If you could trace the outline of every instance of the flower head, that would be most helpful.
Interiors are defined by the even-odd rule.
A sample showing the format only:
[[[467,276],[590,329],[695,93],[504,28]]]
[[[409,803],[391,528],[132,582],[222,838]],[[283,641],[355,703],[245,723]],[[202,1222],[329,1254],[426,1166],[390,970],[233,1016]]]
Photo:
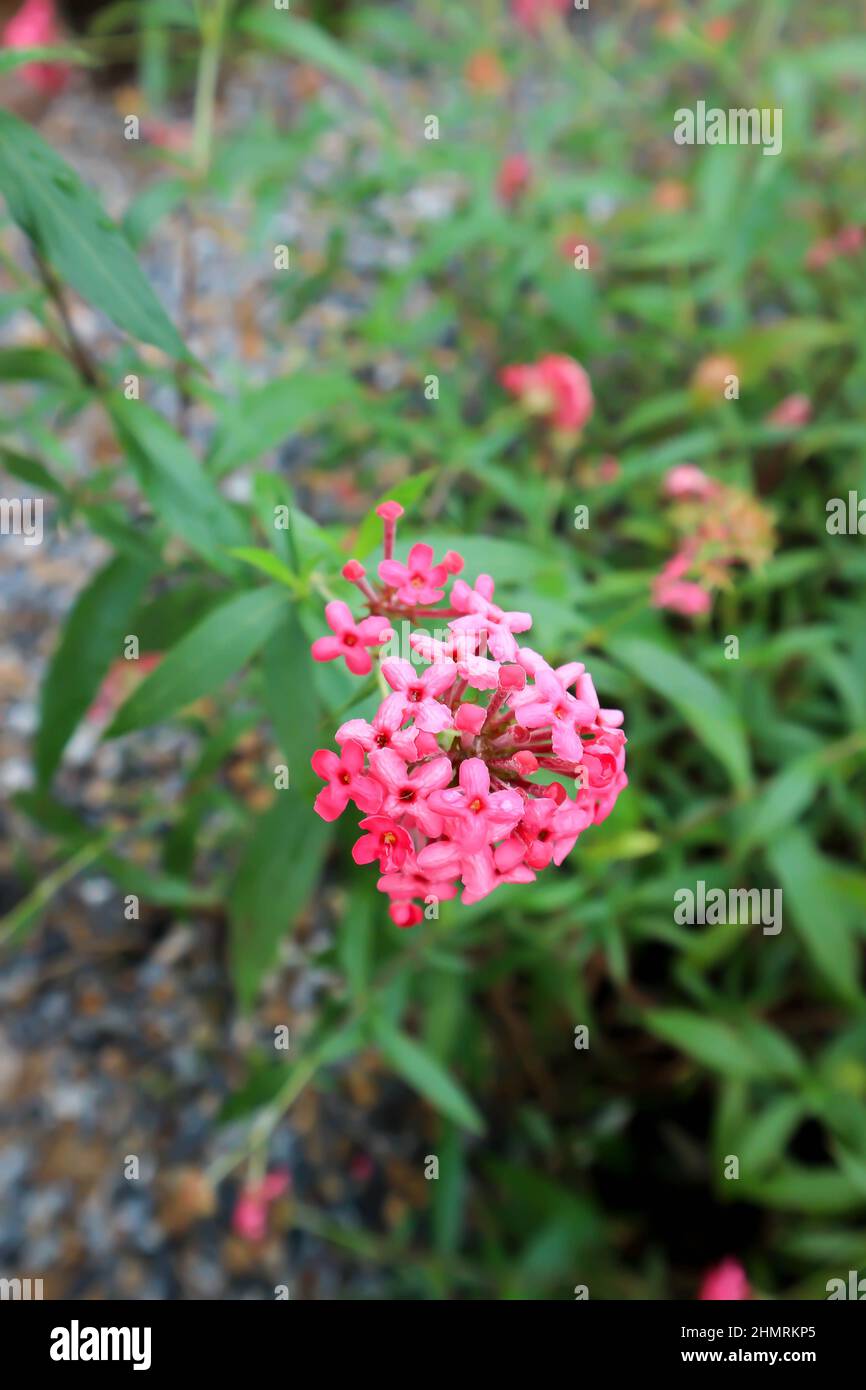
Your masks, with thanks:
[[[25,0],[3,29],[0,46],[11,49],[20,49],[57,46],[62,39],[53,0]],[[54,62],[34,62],[24,64],[20,69],[20,75],[29,85],[44,95],[51,96],[59,94],[67,84],[71,70],[69,64]]]
[[[549,354],[535,363],[510,365],[501,370],[500,379],[506,390],[515,395],[530,414],[540,415],[556,429],[574,433],[581,431],[592,414],[594,402],[589,376],[581,365],[573,358],[560,354]]]
[[[404,564],[392,555],[400,509],[386,502],[378,509],[385,526],[386,561],[380,565],[378,588],[368,582],[362,565],[350,559],[343,576],[358,585],[370,614],[357,624],[346,606],[340,604],[334,638],[361,631],[367,624],[431,618],[447,624],[435,633],[416,626],[408,637],[414,661],[388,656],[380,670],[390,690],[371,719],[350,719],[336,730],[340,754],[321,748],[313,757],[313,768],[327,783],[316,799],[316,811],[326,820],[336,819],[352,801],[364,814],[352,854],[357,864],[379,864],[378,889],[390,898],[390,918],[401,929],[422,922],[426,904],[460,895],[465,905],[478,902],[504,883],[529,883],[544,869],[563,861],[585,829],[606,819],[627,783],[622,711],[601,707],[591,677],[580,661],[552,668],[540,653],[516,641],[533,623],[529,612],[504,609],[494,601],[494,578],[482,573],[473,584],[456,577],[464,561],[450,551],[437,566],[430,546],[415,544]],[[539,773],[555,778],[546,782],[532,780]]]

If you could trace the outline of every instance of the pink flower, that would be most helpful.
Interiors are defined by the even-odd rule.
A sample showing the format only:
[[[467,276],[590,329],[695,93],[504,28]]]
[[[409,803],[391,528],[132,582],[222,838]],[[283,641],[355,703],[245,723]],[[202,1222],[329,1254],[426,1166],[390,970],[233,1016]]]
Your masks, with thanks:
[[[276,1170],[259,1182],[246,1185],[238,1195],[232,1215],[232,1226],[236,1235],[248,1242],[257,1243],[263,1240],[267,1232],[267,1208],[290,1188],[291,1176],[286,1170]]]
[[[400,601],[412,606],[437,604],[443,596],[443,588],[449,572],[445,564],[433,565],[434,551],[429,545],[419,543],[411,547],[406,565],[392,559],[380,562],[378,572],[382,581],[395,590]]]
[[[446,659],[436,663],[423,672],[417,672],[408,660],[393,658],[382,663],[382,673],[386,681],[400,698],[402,718],[411,718],[418,729],[431,733],[438,733],[451,726],[453,716],[450,708],[440,702],[437,697],[450,688],[458,671],[454,662]]]
[[[364,812],[377,811],[382,799],[381,786],[364,771],[364,750],[360,744],[350,740],[343,745],[341,758],[330,750],[320,749],[315,752],[311,760],[312,769],[329,784],[317,796],[314,809],[325,821],[332,821],[341,815],[350,799]]]
[[[500,202],[507,206],[514,204],[527,190],[531,181],[532,173],[530,162],[525,155],[517,153],[507,156],[503,161],[499,169],[496,182],[496,192]]]
[[[398,872],[414,847],[409,832],[387,816],[370,816],[360,821],[360,828],[369,831],[353,847],[353,858],[357,864],[366,864],[378,859],[382,873]]]
[[[717,488],[717,484],[697,466],[690,464],[681,464],[670,469],[665,477],[664,488],[665,495],[671,498],[694,498],[706,501],[713,496]]]
[[[381,644],[393,634],[386,620],[377,616],[371,616],[356,624],[346,602],[335,600],[326,605],[325,618],[334,635],[317,638],[312,645],[312,655],[318,662],[327,662],[343,655],[352,674],[367,675],[372,669],[372,660],[366,648]]]
[[[565,15],[571,7],[573,0],[511,0],[511,12],[516,22],[528,32],[535,32],[550,16],[556,14]]]
[[[564,355],[550,354],[531,364],[518,364],[507,366],[500,371],[500,379],[505,389],[516,396],[530,413],[542,416],[556,429],[576,433],[582,430],[592,414],[594,403],[590,380],[584,368],[572,358]]]
[[[393,818],[406,816],[426,834],[436,836],[442,831],[441,819],[430,804],[430,794],[446,786],[451,781],[452,771],[450,760],[442,755],[420,763],[411,773],[405,762],[390,749],[370,753],[370,772],[382,788],[384,796],[382,807],[384,814]]]
[[[336,740],[340,745],[350,739],[359,743],[368,752],[375,748],[392,748],[408,762],[418,757],[416,729],[402,729],[406,702],[403,695],[394,693],[384,700],[371,723],[359,718],[349,720],[339,727],[336,733]]]
[[[795,393],[783,399],[766,417],[766,422],[779,427],[789,429],[797,429],[806,425],[810,420],[812,413],[812,403],[807,395],[800,393]]]
[[[751,1292],[746,1273],[739,1261],[731,1257],[727,1257],[706,1272],[701,1282],[698,1298],[703,1301],[741,1301],[749,1299]]]
[[[462,762],[459,771],[459,786],[433,793],[429,799],[430,809],[448,818],[457,820],[462,841],[466,850],[474,850],[509,832],[520,818],[523,810],[523,802],[518,793],[510,790],[490,792],[490,771],[482,759],[475,757]]]
[[[708,612],[711,606],[711,594],[696,582],[677,578],[674,572],[679,568],[680,557],[674,557],[663,569],[653,582],[652,599],[653,607],[664,608],[687,617],[698,616]]]
[[[26,0],[7,23],[3,31],[0,46],[11,49],[24,49],[36,47],[56,47],[62,40],[53,0]],[[19,70],[23,79],[38,91],[47,96],[53,96],[64,90],[72,71],[68,64],[58,63],[35,62],[24,64]]]
[[[342,575],[357,585],[370,616],[363,622],[422,616],[447,622],[445,632],[410,631],[409,643],[422,669],[404,659],[388,658],[380,669],[391,690],[370,720],[350,719],[336,731],[341,756],[321,748],[312,763],[327,784],[316,800],[316,811],[326,820],[336,819],[352,800],[365,813],[352,854],[357,864],[379,863],[378,890],[390,898],[390,918],[400,929],[422,922],[427,904],[460,896],[464,904],[476,903],[506,883],[530,884],[540,871],[563,862],[583,831],[608,817],[627,782],[622,711],[601,707],[591,677],[581,661],[571,661],[554,668],[529,647],[518,647],[515,635],[532,627],[531,614],[497,606],[493,577],[482,573],[472,585],[456,577],[448,599],[443,589],[463,565],[451,552],[436,568],[430,546],[414,546],[406,566],[393,558],[400,507],[387,501],[377,508],[384,521],[386,560],[377,584],[369,583],[360,562],[349,560]],[[575,782],[573,798],[562,781],[533,782],[536,772]],[[357,630],[349,610],[338,615],[340,632]],[[424,593],[424,609],[417,612],[418,592]]]
[[[866,245],[866,229],[857,225],[852,225],[842,229],[834,235],[821,239],[810,247],[805,258],[806,267],[811,270],[819,270],[840,257],[854,255]]]

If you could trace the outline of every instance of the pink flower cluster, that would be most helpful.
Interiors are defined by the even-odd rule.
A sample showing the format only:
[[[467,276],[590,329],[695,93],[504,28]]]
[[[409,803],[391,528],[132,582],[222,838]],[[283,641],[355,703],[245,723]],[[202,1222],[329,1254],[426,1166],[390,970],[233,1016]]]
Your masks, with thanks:
[[[318,661],[344,656],[351,671],[362,674],[372,667],[368,648],[393,636],[389,621],[435,619],[447,625],[434,632],[416,627],[408,637],[415,661],[389,656],[380,667],[389,690],[371,721],[351,718],[335,732],[339,751],[318,749],[311,763],[326,784],[314,803],[319,816],[331,822],[352,802],[363,815],[353,857],[358,864],[379,863],[379,890],[390,897],[390,917],[400,927],[410,927],[423,919],[422,904],[455,897],[461,886],[464,905],[480,901],[504,882],[532,882],[540,870],[563,861],[584,829],[605,820],[627,782],[622,711],[601,708],[590,676],[579,661],[553,668],[532,648],[518,645],[517,636],[531,628],[530,613],[504,610],[494,602],[494,579],[481,574],[472,586],[455,576],[446,605],[441,605],[446,583],[463,569],[463,558],[451,551],[437,564],[430,546],[413,545],[405,564],[393,558],[395,526],[403,508],[389,501],[377,509],[385,524],[384,554],[375,588],[358,561],[350,560],[342,572],[363,594],[370,614],[356,623],[346,604],[330,603],[325,611],[334,636],[317,639],[311,650]],[[554,774],[544,783],[531,780],[536,772]],[[572,798],[562,778],[576,783]]]
[[[772,519],[758,501],[748,493],[715,480],[694,465],[684,464],[670,469],[665,481],[664,493],[675,505],[673,513],[675,525],[682,534],[678,549],[652,582],[652,605],[690,618],[710,612],[714,590],[730,587],[730,570],[739,563],[756,569],[768,559],[774,545]]]
[[[548,354],[534,363],[508,365],[500,371],[500,380],[505,389],[516,397],[528,413],[540,416],[555,429],[568,433],[578,434],[589,420],[595,406],[590,379],[584,368],[575,359],[563,354]]]
[[[58,46],[62,39],[53,0],[25,0],[3,29],[0,46],[11,49],[21,49]],[[20,69],[21,77],[35,89],[46,96],[54,96],[63,90],[67,83],[71,70],[68,64],[55,62],[34,62],[25,64]]]

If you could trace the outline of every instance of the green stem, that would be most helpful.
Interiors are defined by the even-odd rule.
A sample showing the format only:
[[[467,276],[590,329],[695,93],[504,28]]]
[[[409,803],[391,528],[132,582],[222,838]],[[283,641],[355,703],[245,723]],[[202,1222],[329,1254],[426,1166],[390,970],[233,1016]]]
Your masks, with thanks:
[[[202,9],[200,17],[200,29],[202,47],[199,59],[194,106],[194,124],[192,148],[194,170],[200,179],[204,178],[210,166],[212,147],[217,87],[229,0],[211,0],[210,4]]]

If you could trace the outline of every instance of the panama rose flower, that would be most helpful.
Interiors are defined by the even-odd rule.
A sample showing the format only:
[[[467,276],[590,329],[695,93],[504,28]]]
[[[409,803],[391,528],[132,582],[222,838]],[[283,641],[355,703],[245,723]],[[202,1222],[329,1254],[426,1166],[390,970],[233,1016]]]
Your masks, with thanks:
[[[391,636],[391,630],[388,624],[379,617],[371,616],[356,624],[347,604],[337,599],[325,605],[325,618],[334,635],[318,638],[312,645],[312,655],[316,661],[325,662],[343,656],[349,669],[353,674],[362,675],[368,674],[372,668],[372,660],[366,648],[381,644]]]
[[[497,175],[496,190],[499,201],[507,207],[517,202],[529,187],[533,172],[528,158],[524,154],[517,153],[506,157],[501,164]]]
[[[772,552],[774,537],[771,517],[758,501],[748,493],[711,478],[694,465],[684,464],[669,470],[663,488],[665,496],[673,502],[672,517],[681,537],[679,547],[651,584],[653,607],[663,608],[685,617],[698,617],[711,611],[713,591],[731,586],[731,570],[737,565],[745,565],[754,570],[766,562]]]
[[[511,12],[518,25],[528,32],[536,32],[552,15],[564,15],[572,8],[572,0],[511,0]]]
[[[331,821],[340,816],[351,798],[361,810],[369,811],[377,810],[383,798],[382,785],[368,776],[364,770],[364,750],[361,745],[349,740],[344,744],[339,757],[330,750],[320,749],[314,755],[312,761],[313,770],[326,781],[327,785],[317,796],[314,809],[324,820]]]
[[[340,613],[340,630],[355,632],[365,623],[432,620],[440,624],[435,633],[418,625],[408,635],[414,661],[388,657],[380,666],[390,690],[371,719],[349,720],[336,731],[341,754],[319,748],[312,765],[326,783],[314,807],[325,820],[334,820],[352,801],[364,814],[352,855],[358,864],[379,864],[378,890],[389,897],[391,920],[402,929],[423,921],[425,905],[460,895],[465,905],[480,901],[505,883],[531,883],[542,870],[562,863],[584,831],[608,817],[627,782],[622,711],[601,707],[589,672],[576,660],[554,668],[533,648],[518,645],[517,635],[532,627],[531,614],[497,605],[493,576],[480,574],[473,584],[454,576],[462,567],[461,556],[445,557],[445,575],[426,583],[434,567],[431,548],[413,546],[407,566],[393,559],[396,526],[403,509],[386,502],[377,509],[383,521],[386,564],[375,587],[358,561],[349,561],[342,574],[357,586],[369,613],[361,622]],[[451,582],[450,596],[433,605],[427,589]],[[425,582],[415,585],[403,578],[416,567]],[[533,781],[537,773],[553,780]]]
[[[24,49],[38,47],[56,47],[61,41],[61,34],[53,0],[26,0],[3,28],[0,46],[11,49]],[[69,79],[71,71],[69,64],[53,62],[35,62],[25,64],[19,69],[22,79],[45,96],[55,96],[63,90]]]
[[[500,373],[500,380],[505,389],[516,396],[529,413],[541,416],[556,429],[573,433],[581,431],[591,416],[594,404],[589,376],[579,363],[567,355],[551,354],[532,364],[516,364],[504,367]]]
[[[746,1273],[739,1261],[731,1257],[727,1257],[706,1272],[701,1282],[698,1298],[702,1301],[740,1301],[749,1299],[751,1292]]]
[[[804,427],[812,417],[812,403],[808,396],[802,393],[795,393],[783,399],[766,417],[766,423],[786,429],[798,429]]]
[[[443,587],[449,573],[457,573],[462,567],[462,559],[449,551],[442,563],[434,565],[434,553],[432,547],[419,542],[411,548],[406,565],[392,559],[381,561],[378,571],[380,579],[395,590],[400,601],[409,604],[436,604],[443,596]]]
[[[866,246],[866,229],[856,224],[844,228],[834,235],[820,239],[810,247],[806,254],[805,264],[808,270],[819,270],[840,258],[855,255]]]
[[[263,1178],[260,1182],[247,1184],[240,1193],[236,1201],[232,1215],[232,1227],[235,1234],[245,1241],[252,1243],[260,1243],[267,1235],[267,1220],[268,1208],[290,1188],[291,1175],[286,1170],[276,1170]]]

